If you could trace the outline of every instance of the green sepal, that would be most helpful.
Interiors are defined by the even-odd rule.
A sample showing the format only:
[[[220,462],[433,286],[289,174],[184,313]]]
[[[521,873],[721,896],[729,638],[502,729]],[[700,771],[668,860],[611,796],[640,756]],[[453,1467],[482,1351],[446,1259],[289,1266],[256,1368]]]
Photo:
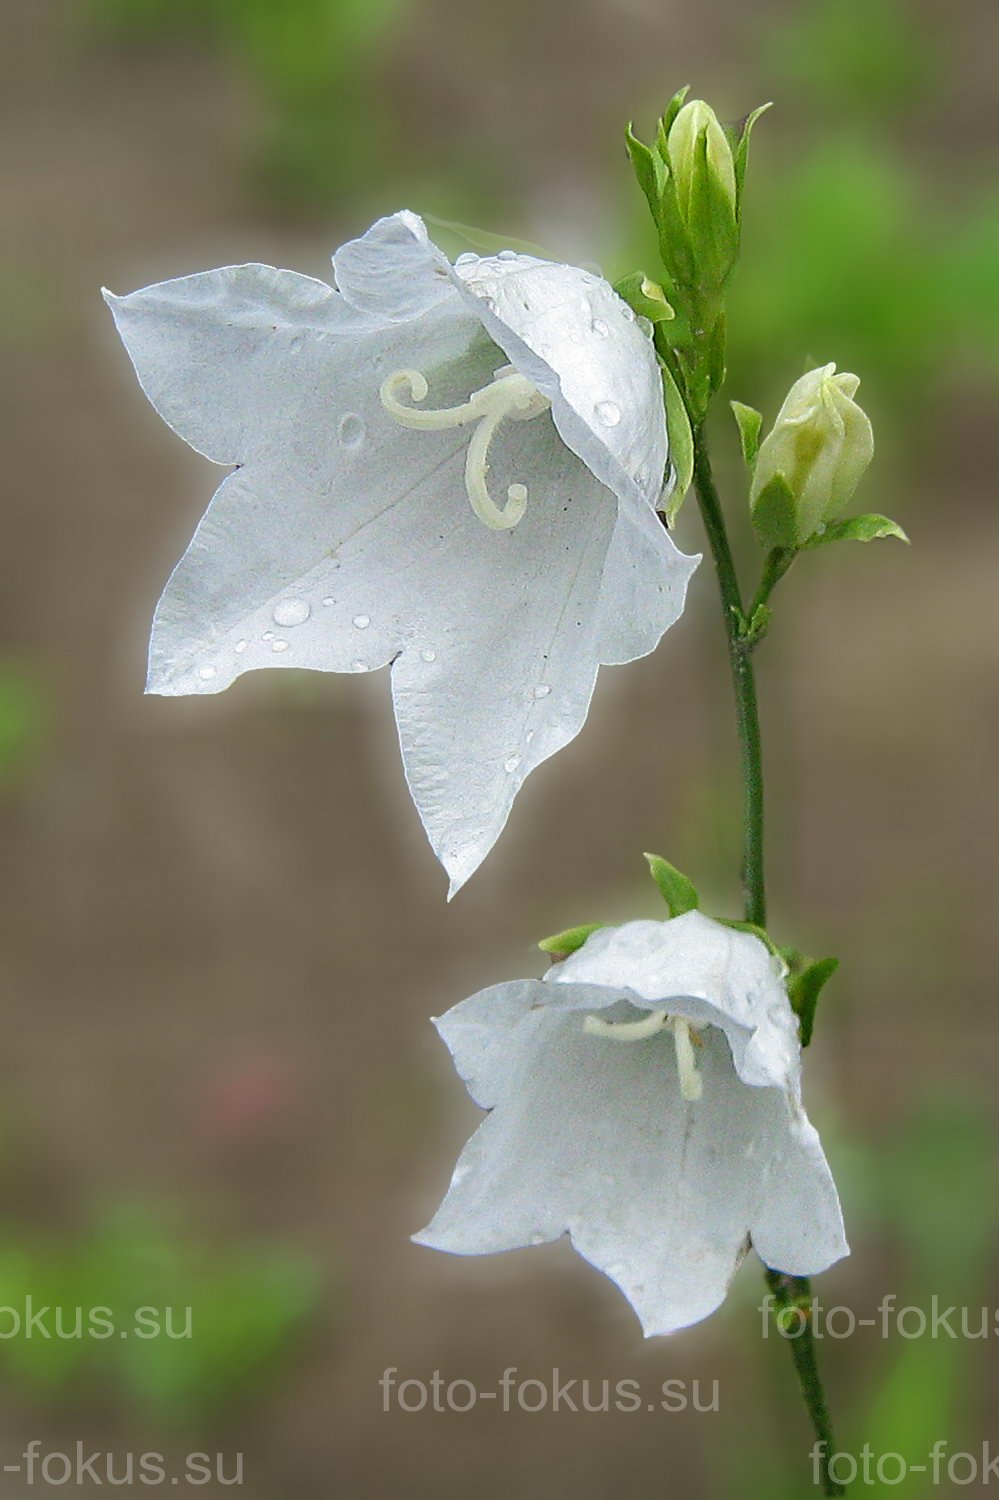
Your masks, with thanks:
[[[786,986],[792,1008],[799,1019],[802,1048],[808,1046],[812,1038],[816,1011],[820,995],[825,985],[839,967],[839,959],[832,957],[813,961],[794,948],[789,947],[778,950],[788,966]]]
[[[667,526],[672,528],[692,481],[694,461],[694,445],[692,431],[686,405],[669,369],[664,364],[661,368],[670,459],[675,476],[675,480],[664,513]]]
[[[795,500],[790,487],[783,474],[777,473],[759,494],[753,507],[752,518],[755,531],[762,546],[768,551],[776,547],[795,549],[799,546],[796,529],[797,519]]]
[[[657,143],[662,154],[666,157],[666,142],[670,128],[685,102],[690,86],[685,84],[672,97],[658,122],[657,133]]]
[[[909,539],[905,532],[896,522],[880,514],[871,513],[828,523],[803,544],[810,549],[838,541],[849,540],[865,542],[886,537],[895,537],[907,543]]]
[[[748,161],[748,154],[751,133],[756,122],[760,116],[773,106],[770,102],[756,108],[744,119],[738,132],[733,156],[736,184],[737,206],[737,215],[741,217],[743,189]]]
[[[762,603],[754,608],[741,631],[740,638],[748,647],[753,647],[765,638],[772,622],[772,610],[768,604]]]
[[[638,315],[646,318],[654,324],[676,320],[676,311],[668,301],[664,288],[640,271],[635,271],[614,283],[614,290]]]
[[[644,857],[648,863],[653,878],[670,912],[671,919],[690,911],[699,907],[699,896],[696,888],[691,881],[667,861],[654,854],[646,853]]]
[[[752,473],[759,449],[763,418],[761,413],[755,409],[738,401],[732,400],[730,405],[738,427],[743,457],[748,471]]]
[[[540,950],[556,959],[566,958],[582,947],[591,934],[607,924],[594,923],[576,926],[541,940],[537,945]]]
[[[629,123],[626,130],[626,147],[640,187],[646,198],[654,220],[658,227],[662,189],[665,173],[662,161],[658,154],[638,138]]]
[[[759,939],[775,957],[784,958],[784,951],[778,946],[765,929],[753,923],[735,919],[719,918],[718,921],[723,925],[737,931],[747,933]]]

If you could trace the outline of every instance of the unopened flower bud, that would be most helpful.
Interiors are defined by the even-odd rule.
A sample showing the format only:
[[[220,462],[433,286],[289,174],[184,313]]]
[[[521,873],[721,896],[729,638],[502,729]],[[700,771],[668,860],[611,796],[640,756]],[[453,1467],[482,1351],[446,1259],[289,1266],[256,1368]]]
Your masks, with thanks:
[[[668,156],[681,214],[689,225],[697,213],[697,199],[701,190],[702,170],[700,160],[702,149],[706,158],[707,169],[730,204],[733,220],[736,212],[736,178],[732,149],[728,138],[711,107],[702,100],[693,100],[682,106],[669,129],[667,141]]]
[[[873,455],[873,431],[868,417],[854,399],[860,378],[848,373],[837,374],[833,363],[804,374],[791,388],[772,429],[761,444],[756,460],[750,496],[754,525],[764,547],[800,547],[847,504]]]

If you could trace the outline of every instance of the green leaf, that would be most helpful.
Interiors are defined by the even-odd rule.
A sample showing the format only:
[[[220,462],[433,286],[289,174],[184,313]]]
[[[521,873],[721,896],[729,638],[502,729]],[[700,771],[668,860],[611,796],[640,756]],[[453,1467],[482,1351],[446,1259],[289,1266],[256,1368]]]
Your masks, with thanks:
[[[772,107],[772,103],[766,103],[752,111],[743,121],[734,152],[734,162],[737,198],[737,214],[741,219],[743,189],[748,161],[748,153],[751,133],[756,122],[760,116]]]
[[[808,1046],[811,1040],[819,997],[825,985],[839,967],[839,960],[833,957],[817,960],[811,960],[793,948],[781,948],[780,953],[788,964],[787,989],[792,1008],[799,1017],[802,1047]]]
[[[669,369],[663,366],[661,370],[663,385],[670,458],[675,476],[675,481],[664,512],[667,525],[673,526],[693,477],[694,453],[693,435],[685,403]]]
[[[614,284],[614,290],[637,314],[646,318],[654,324],[661,322],[672,322],[676,317],[676,311],[667,299],[664,289],[658,282],[653,281],[639,270],[622,278]]]
[[[645,858],[660,892],[670,911],[670,916],[674,918],[699,907],[699,896],[696,888],[691,881],[668,862],[657,855],[646,853]]]
[[[733,400],[730,405],[738,427],[743,457],[748,470],[752,473],[760,443],[760,435],[762,427],[762,414],[754,408],[737,401]]]
[[[812,548],[843,540],[851,540],[865,542],[886,537],[896,537],[908,544],[909,538],[900,526],[889,518],[879,514],[871,513],[829,523],[807,540],[805,547]]]
[[[773,477],[756,498],[752,515],[753,525],[761,545],[768,551],[776,547],[785,548],[796,548],[798,544],[796,532],[796,508],[793,493],[783,474],[779,473]]]
[[[607,924],[594,923],[576,926],[541,940],[537,945],[539,949],[556,959],[566,958],[581,948],[591,934]]]

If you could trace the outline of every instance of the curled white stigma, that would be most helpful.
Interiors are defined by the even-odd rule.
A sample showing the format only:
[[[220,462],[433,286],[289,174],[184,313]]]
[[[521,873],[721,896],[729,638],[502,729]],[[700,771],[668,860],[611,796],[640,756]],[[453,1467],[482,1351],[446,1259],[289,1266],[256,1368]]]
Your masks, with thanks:
[[[655,1010],[639,1020],[630,1022],[609,1022],[595,1015],[584,1017],[583,1028],[585,1034],[619,1042],[632,1042],[646,1040],[664,1031],[672,1032],[681,1093],[684,1100],[694,1103],[702,1097],[703,1081],[696,1064],[694,1045],[703,1045],[689,1021],[679,1016],[671,1016],[664,1010]]]
[[[515,483],[507,487],[507,504],[500,508],[492,498],[487,485],[489,445],[503,420],[529,421],[547,411],[551,403],[528,379],[508,365],[495,372],[492,382],[474,393],[463,405],[437,410],[421,410],[405,404],[397,398],[406,387],[411,401],[422,402],[428,393],[428,384],[423,374],[417,370],[403,369],[390,374],[380,387],[380,399],[387,412],[402,425],[417,430],[429,431],[450,429],[474,423],[478,424],[469,444],[465,469],[466,488],[473,513],[491,530],[507,530],[516,526],[526,513],[529,492],[523,484]]]

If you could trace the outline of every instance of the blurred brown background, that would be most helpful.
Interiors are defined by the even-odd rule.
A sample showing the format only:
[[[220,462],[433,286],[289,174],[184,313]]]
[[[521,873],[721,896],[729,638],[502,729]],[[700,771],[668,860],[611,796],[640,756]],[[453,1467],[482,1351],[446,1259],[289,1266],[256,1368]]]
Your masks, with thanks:
[[[617,1291],[560,1245],[491,1260],[453,1260],[413,1246],[475,1118],[427,1019],[488,982],[541,970],[532,942],[572,922],[658,914],[640,851],[657,848],[697,879],[719,911],[735,908],[737,788],[724,656],[710,571],[697,574],[690,611],[650,660],[603,673],[586,731],[526,786],[499,847],[453,905],[403,789],[384,673],[370,680],[255,674],[218,699],[143,699],[143,661],[151,608],[219,477],[169,433],[140,396],[98,294],[229,262],[262,259],[325,277],[332,248],[400,205],[520,235],[613,270],[655,265],[621,146],[626,118],[642,128],[685,81],[731,119],[774,98],[755,135],[745,263],[733,301],[730,394],[773,410],[807,355],[859,371],[881,447],[859,503],[898,516],[914,543],[837,549],[805,559],[781,588],[775,632],[760,653],[771,798],[773,925],[779,938],[844,960],[824,999],[808,1075],[809,1105],[839,1177],[855,1256],[821,1280],[821,1297],[869,1317],[886,1292],[907,1303],[999,1304],[995,1278],[996,871],[999,656],[996,627],[999,200],[996,190],[998,12],[990,0],[956,5],[632,0],[471,7],[456,1],[2,0],[0,36],[4,236],[0,265],[5,491],[0,688],[4,1038],[0,1064],[0,1305],[193,1304],[192,1340],[115,1345],[17,1336],[0,1310],[0,1463],[14,1463],[32,1437],[51,1449],[243,1451],[246,1500],[326,1496],[790,1495],[812,1492],[788,1354],[760,1336],[759,1276],[747,1265],[726,1308],[704,1327],[647,1345]],[[882,1340],[865,1330],[821,1347],[844,1445],[924,1455],[938,1438],[975,1451],[996,1427],[995,1340]],[[508,1366],[526,1378],[637,1379],[653,1399],[664,1379],[719,1381],[720,1413],[383,1412],[384,1368],[495,1389]],[[718,418],[719,465],[743,544],[734,433]],[[688,551],[702,546],[693,513],[678,537]]]

